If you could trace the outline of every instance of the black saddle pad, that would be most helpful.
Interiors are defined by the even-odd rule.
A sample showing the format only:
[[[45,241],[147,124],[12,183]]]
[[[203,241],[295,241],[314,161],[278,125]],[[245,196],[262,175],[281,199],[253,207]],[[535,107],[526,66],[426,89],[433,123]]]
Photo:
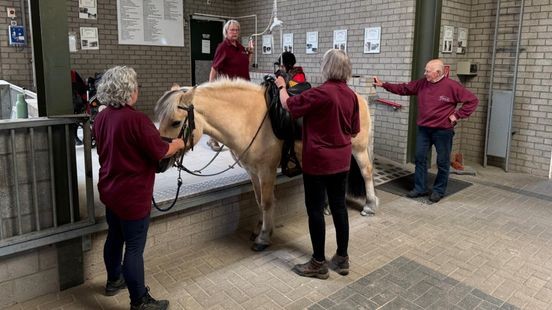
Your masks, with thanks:
[[[380,185],[376,186],[376,189],[388,192],[396,195],[405,197],[408,192],[413,189],[414,183],[414,173],[401,177]],[[447,189],[445,196],[449,196],[454,194],[472,185],[472,183],[460,180],[449,178]],[[428,187],[431,193],[431,188],[436,176],[436,175],[432,173],[428,173]],[[414,199],[419,200],[419,197]]]

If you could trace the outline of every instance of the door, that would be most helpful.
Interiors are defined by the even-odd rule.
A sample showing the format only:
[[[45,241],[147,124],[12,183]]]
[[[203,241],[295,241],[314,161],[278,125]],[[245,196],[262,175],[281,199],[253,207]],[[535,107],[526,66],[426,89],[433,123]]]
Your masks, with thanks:
[[[222,31],[224,22],[223,20],[211,20],[199,19],[196,17],[192,16],[190,25],[191,35],[191,52],[192,74],[192,84],[197,85],[208,81],[212,62],[217,46],[223,39]]]

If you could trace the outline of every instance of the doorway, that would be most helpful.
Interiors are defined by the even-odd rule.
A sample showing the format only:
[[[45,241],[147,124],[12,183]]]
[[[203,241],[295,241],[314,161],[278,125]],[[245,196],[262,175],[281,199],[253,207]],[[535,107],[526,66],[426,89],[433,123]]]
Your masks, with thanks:
[[[222,32],[224,23],[225,21],[221,19],[213,19],[199,18],[195,16],[190,17],[191,45],[192,82],[192,85],[197,85],[208,81],[212,62],[218,44],[223,41],[223,36]]]

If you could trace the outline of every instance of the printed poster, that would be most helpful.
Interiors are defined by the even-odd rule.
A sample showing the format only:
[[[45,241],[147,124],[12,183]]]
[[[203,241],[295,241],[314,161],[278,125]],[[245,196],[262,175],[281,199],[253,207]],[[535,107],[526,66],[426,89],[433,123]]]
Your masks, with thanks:
[[[273,36],[271,35],[263,35],[262,38],[262,54],[272,54],[273,38]]]
[[[293,33],[284,33],[283,36],[283,52],[294,52],[293,47]]]
[[[453,36],[454,32],[454,27],[452,26],[444,26],[443,37],[443,46],[442,53],[452,53]]]
[[[307,32],[306,35],[306,53],[309,54],[313,54],[318,52],[318,32]]]
[[[96,0],[79,0],[79,18],[84,19],[97,19],[97,5]]]
[[[381,33],[381,27],[371,27],[369,28],[365,28],[364,43],[364,53],[380,53]]]
[[[81,47],[82,50],[98,50],[99,48],[98,28],[96,27],[80,27]]]
[[[333,48],[336,49],[342,50],[346,52],[347,48],[347,31],[346,29],[344,30],[334,30],[333,39]]]
[[[463,54],[466,52],[467,44],[468,33],[468,29],[466,28],[459,27],[458,30],[458,35],[456,53],[459,54]]]

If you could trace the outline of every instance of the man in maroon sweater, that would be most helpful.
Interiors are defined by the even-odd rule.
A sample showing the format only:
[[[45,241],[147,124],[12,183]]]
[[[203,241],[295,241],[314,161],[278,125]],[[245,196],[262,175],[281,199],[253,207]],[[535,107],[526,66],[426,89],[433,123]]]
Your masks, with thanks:
[[[429,60],[426,65],[424,74],[425,78],[405,83],[396,84],[384,83],[375,76],[373,85],[381,87],[392,93],[400,95],[418,95],[417,129],[415,163],[415,181],[414,188],[406,195],[411,198],[428,195],[427,182],[427,155],[432,145],[436,147],[438,172],[434,183],[432,192],[429,198],[431,202],[437,202],[445,195],[448,181],[452,144],[454,133],[454,127],[459,119],[467,118],[476,108],[479,102],[478,98],[459,83],[444,76],[444,64],[440,59]],[[457,109],[457,103],[463,104]]]

